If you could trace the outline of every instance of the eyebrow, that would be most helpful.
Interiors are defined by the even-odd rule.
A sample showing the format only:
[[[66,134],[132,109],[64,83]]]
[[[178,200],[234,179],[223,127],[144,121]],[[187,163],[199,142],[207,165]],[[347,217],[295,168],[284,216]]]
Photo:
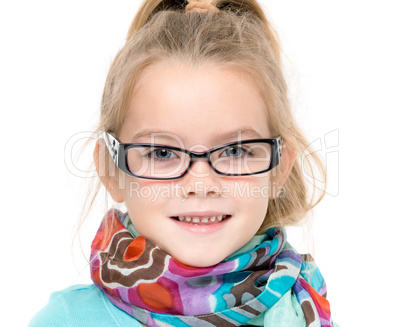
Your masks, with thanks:
[[[263,138],[257,131],[250,127],[246,127],[235,130],[215,135],[214,139],[223,141],[235,139],[237,136],[241,140],[241,136],[245,136],[255,138]],[[158,138],[165,139],[170,139],[174,138],[171,135],[178,137],[177,135],[173,133],[168,131],[160,130],[145,129],[133,135],[132,141],[134,142],[136,140],[149,137],[153,135]],[[169,135],[163,135],[167,133]]]

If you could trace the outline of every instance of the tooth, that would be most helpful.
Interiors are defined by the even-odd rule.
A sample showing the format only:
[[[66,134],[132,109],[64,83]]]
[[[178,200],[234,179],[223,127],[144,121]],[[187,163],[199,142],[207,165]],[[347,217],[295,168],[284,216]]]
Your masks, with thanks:
[[[190,222],[191,221],[191,217],[186,216],[185,218],[187,222]]]
[[[215,222],[216,218],[216,216],[214,216],[210,218],[211,223],[212,222]]]
[[[203,217],[201,221],[203,223],[207,223],[209,219],[207,218],[209,217]]]
[[[199,223],[200,221],[199,217],[193,217],[192,219],[194,223]]]
[[[218,215],[220,216],[217,216],[217,220],[220,221],[222,221],[222,215]]]
[[[179,216],[179,220],[182,221],[186,218],[183,216]]]

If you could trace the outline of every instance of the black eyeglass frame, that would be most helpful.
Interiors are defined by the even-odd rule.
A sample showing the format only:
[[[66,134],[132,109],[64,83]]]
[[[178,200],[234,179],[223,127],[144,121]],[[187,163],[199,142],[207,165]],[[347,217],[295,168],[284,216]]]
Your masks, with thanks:
[[[253,139],[231,142],[215,147],[204,152],[193,152],[186,149],[165,145],[158,145],[146,143],[122,143],[109,132],[103,132],[100,137],[104,139],[107,147],[115,163],[119,169],[130,176],[147,179],[160,180],[171,180],[180,178],[187,174],[196,159],[205,159],[209,165],[217,174],[225,176],[245,176],[259,174],[269,171],[276,167],[280,162],[282,154],[282,137],[278,136],[275,138]],[[190,162],[186,170],[178,176],[161,178],[159,177],[150,177],[138,175],[135,174],[130,171],[127,160],[127,154],[128,150],[136,147],[151,147],[154,149],[160,148],[184,152],[190,156]],[[270,144],[272,152],[271,161],[269,167],[261,171],[250,173],[230,174],[219,172],[212,164],[210,157],[211,153],[232,145],[247,144],[250,143],[266,143]]]

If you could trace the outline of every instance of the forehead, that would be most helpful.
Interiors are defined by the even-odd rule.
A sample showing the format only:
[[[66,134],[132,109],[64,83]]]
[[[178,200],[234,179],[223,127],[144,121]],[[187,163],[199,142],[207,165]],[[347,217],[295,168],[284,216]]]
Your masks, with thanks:
[[[252,138],[250,131],[262,137],[271,137],[268,125],[268,116],[266,106],[259,92],[256,82],[247,75],[233,70],[223,69],[213,65],[208,65],[196,68],[188,65],[167,63],[161,63],[148,67],[142,72],[134,88],[126,117],[121,130],[120,137],[123,142],[132,142],[135,135],[142,136],[134,141],[143,142],[152,131],[171,133],[177,136],[187,145],[202,142],[206,145],[214,145],[218,142],[231,140],[218,140],[224,135],[235,134],[247,130],[247,138]]]

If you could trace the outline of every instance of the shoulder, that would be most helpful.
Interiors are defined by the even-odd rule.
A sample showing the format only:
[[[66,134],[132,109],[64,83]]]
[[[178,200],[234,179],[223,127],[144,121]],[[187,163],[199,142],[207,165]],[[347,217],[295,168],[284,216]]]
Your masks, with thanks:
[[[128,323],[132,326],[141,326],[135,319],[113,305],[107,298],[102,291],[92,284],[88,285],[73,285],[61,291],[55,292],[51,294],[48,304],[40,311],[36,314],[29,325],[29,327],[50,326],[64,327],[71,326],[94,326],[98,327],[105,326],[122,326]]]

